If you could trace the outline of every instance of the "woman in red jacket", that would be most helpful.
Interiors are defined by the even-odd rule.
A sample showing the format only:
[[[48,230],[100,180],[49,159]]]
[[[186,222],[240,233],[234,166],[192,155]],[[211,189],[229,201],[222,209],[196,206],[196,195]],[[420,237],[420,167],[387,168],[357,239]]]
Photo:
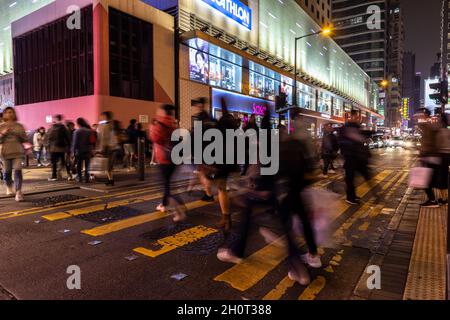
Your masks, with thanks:
[[[172,105],[164,105],[159,108],[150,128],[150,136],[153,143],[153,152],[155,152],[155,159],[159,166],[163,180],[164,186],[164,196],[161,204],[156,209],[164,213],[169,203],[169,199],[173,199],[177,204],[176,213],[174,219],[175,222],[180,221],[185,219],[186,215],[185,213],[186,209],[182,200],[178,197],[171,195],[170,186],[171,178],[177,166],[171,161],[171,153],[173,146],[171,139],[173,131],[177,128],[176,121],[174,114],[175,107]]]

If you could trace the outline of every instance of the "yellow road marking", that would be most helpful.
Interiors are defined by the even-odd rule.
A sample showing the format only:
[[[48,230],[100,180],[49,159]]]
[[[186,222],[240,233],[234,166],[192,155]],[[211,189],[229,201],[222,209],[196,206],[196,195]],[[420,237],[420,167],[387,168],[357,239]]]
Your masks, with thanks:
[[[262,300],[278,300],[286,293],[287,289],[292,288],[295,283],[295,281],[288,278],[290,277],[286,276],[277,286],[262,298]]]
[[[149,257],[154,258],[194,242],[206,237],[209,235],[217,232],[217,230],[203,226],[198,226],[188,229],[171,236],[158,240],[157,243],[163,247],[157,250],[153,250],[141,247],[133,249],[134,251],[142,254]]]
[[[366,221],[367,222],[365,222],[361,225],[358,227],[359,232],[360,231],[367,231],[370,224],[370,223]]]
[[[285,248],[280,248],[280,243],[284,243],[284,236],[277,239],[275,242],[268,245],[259,250],[247,258],[240,264],[236,265],[214,278],[215,281],[221,281],[226,282],[232,286],[232,287],[241,291],[245,291],[261,280],[282,261],[287,257],[287,252]]]
[[[133,217],[115,222],[99,226],[92,229],[84,230],[80,232],[92,236],[101,236],[118,231],[132,227],[149,222],[161,219],[170,215],[166,212],[162,213],[158,211],[150,213]],[[187,209],[190,210],[201,207],[209,205],[216,202],[205,202],[200,200],[192,202],[186,204]]]
[[[148,187],[142,189],[111,194],[94,197],[78,199],[65,202],[55,205],[49,205],[42,207],[37,207],[26,209],[19,211],[15,211],[0,213],[0,220],[30,215],[52,211],[59,209],[70,207],[77,205],[82,205],[91,204],[100,201],[104,199],[115,197],[116,198],[127,197],[127,196],[145,193],[151,192],[157,190],[162,187],[155,185],[154,186]]]
[[[232,287],[241,291],[244,291],[252,287],[269,273],[287,257],[287,253],[285,248],[279,243],[283,243],[284,237],[281,237],[274,243],[268,245],[253,254],[241,263],[230,268],[213,279],[216,281],[220,281],[228,283]],[[383,181],[388,175],[392,173],[392,170],[384,170],[372,179],[376,183],[364,183],[357,188],[357,192],[363,196],[364,196],[379,183]],[[332,217],[333,221],[350,207],[349,205],[340,206],[340,211],[336,217]]]
[[[326,278],[322,276],[318,276],[302,293],[299,297],[298,300],[312,300],[316,299],[317,295],[322,291],[326,284]]]

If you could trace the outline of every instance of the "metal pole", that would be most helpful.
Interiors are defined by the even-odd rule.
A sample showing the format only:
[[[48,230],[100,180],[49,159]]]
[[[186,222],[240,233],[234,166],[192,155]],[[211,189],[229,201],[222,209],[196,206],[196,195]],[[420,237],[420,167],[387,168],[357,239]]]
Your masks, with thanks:
[[[298,38],[295,38],[294,53],[294,83],[293,102],[293,106],[297,106],[297,44]]]
[[[450,204],[448,205],[447,220],[447,253],[446,257],[447,267],[447,275],[446,280],[447,284],[446,289],[446,294],[447,300],[450,300],[450,295],[449,297],[450,289],[450,283],[449,279],[450,275],[450,224],[449,226],[450,220]],[[448,181],[448,192],[447,199],[449,199],[448,197],[450,194],[450,168],[449,166]]]
[[[143,138],[139,138],[138,143],[138,173],[139,181],[144,181],[145,179],[145,139]]]

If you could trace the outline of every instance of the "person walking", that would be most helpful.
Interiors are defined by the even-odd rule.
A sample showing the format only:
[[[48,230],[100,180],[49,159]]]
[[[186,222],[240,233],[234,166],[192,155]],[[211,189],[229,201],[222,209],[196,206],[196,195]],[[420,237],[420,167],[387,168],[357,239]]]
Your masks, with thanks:
[[[33,152],[37,161],[37,165],[38,167],[42,167],[43,166],[42,161],[44,148],[45,128],[41,127],[34,133],[33,138]]]
[[[133,167],[134,159],[136,155],[136,149],[138,138],[138,132],[136,126],[137,120],[135,119],[131,119],[128,127],[125,132],[126,134],[127,140],[124,144],[124,156],[123,160],[124,164],[124,167],[127,167],[130,171]]]
[[[61,170],[65,168],[67,172],[68,178],[70,180],[72,175],[70,169],[66,164],[66,155],[70,149],[70,137],[69,132],[62,122],[63,118],[62,115],[58,115],[54,116],[55,122],[48,131],[44,139],[44,144],[50,153],[52,168],[52,175],[49,181],[56,181],[62,178]],[[61,163],[61,167],[58,171],[58,165],[59,161]]]
[[[324,178],[328,177],[328,173],[335,173],[333,166],[333,162],[336,158],[339,150],[339,145],[338,140],[336,136],[333,132],[333,128],[330,122],[329,124],[325,125],[324,130],[324,135],[322,140],[321,153],[323,162],[323,166],[322,177]]]
[[[171,179],[176,169],[176,166],[173,162],[171,156],[173,145],[171,138],[173,131],[177,128],[176,124],[176,120],[174,116],[175,106],[166,104],[159,108],[150,128],[150,133],[154,146],[155,158],[158,164],[161,175],[163,179],[164,189],[164,195],[162,201],[162,203],[157,206],[157,211],[166,212],[170,200],[173,200],[177,203],[176,208],[176,212],[173,221],[178,222],[184,220],[186,217],[184,202],[178,197],[171,194]]]
[[[115,158],[119,148],[120,148],[118,137],[117,126],[114,121],[112,112],[106,111],[101,114],[101,120],[98,126],[97,131],[97,141],[96,152],[107,158],[108,158],[108,162],[107,173],[108,181],[105,185],[114,186],[114,182],[113,171]]]
[[[355,205],[360,203],[360,199],[356,194],[354,182],[355,174],[359,172],[363,176],[366,181],[370,181],[371,177],[368,165],[369,164],[370,152],[368,147],[364,145],[365,139],[361,132],[361,128],[359,122],[359,115],[358,111],[354,110],[351,113],[351,117],[341,130],[339,145],[345,162],[344,166],[345,172],[346,192],[347,196],[345,201],[350,204]]]
[[[71,148],[71,153],[76,162],[77,175],[76,182],[82,182],[82,169],[84,164],[85,172],[85,183],[88,183],[90,179],[89,170],[90,160],[92,153],[92,130],[86,120],[82,118],[78,118],[76,121],[78,128],[74,133]]]
[[[0,157],[2,161],[4,169],[4,178],[6,185],[6,195],[14,195],[13,184],[15,185],[15,200],[19,202],[24,200],[24,196],[22,190],[23,177],[22,170],[22,164],[25,153],[23,144],[28,141],[27,135],[23,126],[18,122],[15,110],[11,107],[7,107],[3,112],[3,123],[0,124]],[[14,169],[14,182],[12,178],[12,172]]]
[[[446,205],[448,202],[448,178],[450,162],[450,134],[448,114],[445,113],[440,115],[441,124],[441,128],[438,129],[436,140],[437,144],[437,149],[441,162],[438,175],[437,187],[439,194],[438,200],[439,205]]]

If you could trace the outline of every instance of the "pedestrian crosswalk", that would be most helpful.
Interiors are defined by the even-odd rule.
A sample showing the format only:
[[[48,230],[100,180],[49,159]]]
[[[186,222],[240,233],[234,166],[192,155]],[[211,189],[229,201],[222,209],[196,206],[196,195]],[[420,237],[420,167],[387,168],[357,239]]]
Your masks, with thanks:
[[[132,190],[72,201],[54,206],[35,208],[0,213],[0,220],[24,217],[30,215],[39,215],[50,223],[70,222],[72,218],[84,215],[89,215],[107,209],[129,206],[158,200],[162,195],[161,188],[157,186],[151,186],[142,189]],[[396,188],[405,181],[408,173],[392,170],[382,170],[369,181],[363,183],[357,187],[357,194],[362,198],[368,198],[367,202],[359,207],[346,218],[341,218],[354,207],[344,202],[342,197],[334,208],[330,208],[332,224],[339,221],[339,225],[333,233],[334,239],[346,239],[346,234],[350,228],[360,222],[359,231],[366,231],[370,225],[372,219],[376,219],[383,209],[383,205],[374,201],[379,197],[387,196],[391,197]],[[209,279],[217,283],[223,284],[225,288],[243,293],[253,289],[282,265],[286,259],[287,253],[284,236],[279,236],[276,240],[266,244],[250,254],[239,264],[230,266]],[[270,300],[276,300],[285,298],[288,291],[299,288],[297,297],[300,301],[317,299],[327,285],[329,275],[338,272],[340,263],[345,257],[345,250],[337,250],[333,248],[321,248],[321,252],[326,252],[330,257],[319,274],[314,276],[310,285],[302,288],[285,274],[272,283],[272,288],[259,295],[257,299]],[[214,234],[220,233],[219,229],[203,224],[199,224],[187,228],[174,234],[162,237],[153,243],[140,239],[141,245],[128,248],[133,252],[153,261],[158,261],[159,257],[177,253],[180,248],[207,238]],[[160,222],[171,216],[170,212],[150,211],[149,212],[80,230],[81,236],[100,237],[104,241],[114,241],[114,236],[122,230],[131,230],[136,227],[146,225],[150,230],[152,222]],[[191,211],[211,206],[217,206],[217,202],[207,202],[199,200],[185,202],[187,209]],[[184,193],[185,186],[181,183],[174,186],[174,193],[180,194]],[[231,193],[231,196],[239,195],[243,192],[239,190]],[[362,222],[363,215],[369,220]]]

